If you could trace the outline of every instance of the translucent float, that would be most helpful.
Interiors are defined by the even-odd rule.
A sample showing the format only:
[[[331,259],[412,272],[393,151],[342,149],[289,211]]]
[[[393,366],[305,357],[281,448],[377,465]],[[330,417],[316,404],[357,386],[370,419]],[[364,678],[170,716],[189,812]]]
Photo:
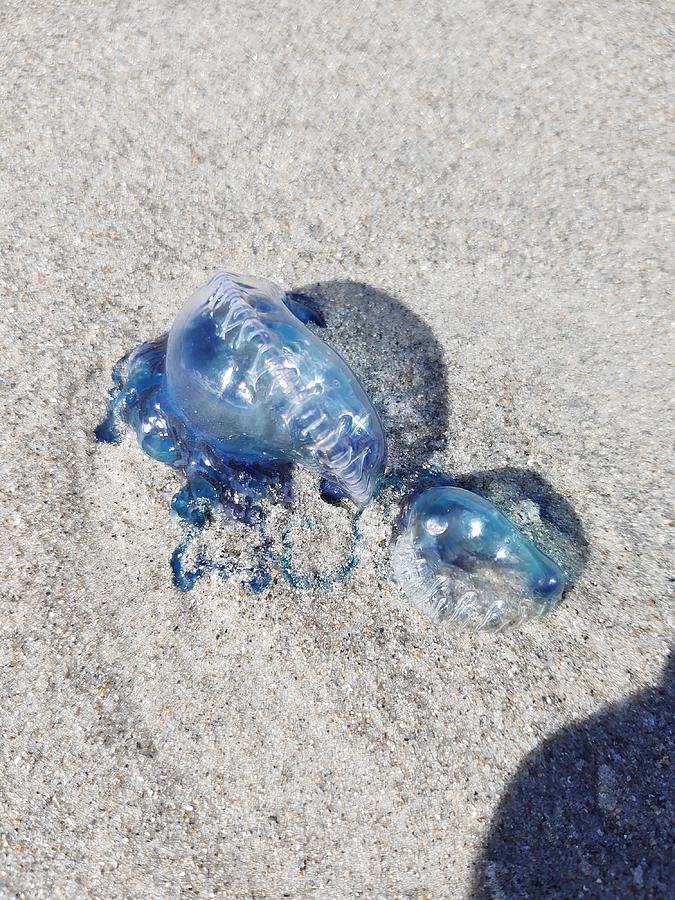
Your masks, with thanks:
[[[437,624],[457,626],[476,631],[499,631],[516,626],[550,612],[561,599],[566,584],[561,568],[540,550],[489,501],[467,490],[449,485],[426,489],[408,502],[402,521],[402,529],[393,554],[394,577],[408,598]]]
[[[307,326],[324,324],[320,313],[305,296],[290,295],[268,280],[219,271],[191,296],[179,312],[169,333],[139,346],[126,355],[113,369],[114,384],[106,416],[95,432],[98,441],[119,443],[125,425],[132,428],[144,453],[180,471],[186,483],[173,498],[173,511],[188,524],[200,528],[209,513],[217,510],[247,524],[258,525],[263,517],[261,500],[286,501],[289,496],[292,466],[297,465],[318,473],[323,496],[332,501],[348,498],[361,509],[371,498],[386,463],[386,439],[379,417],[350,366]]]

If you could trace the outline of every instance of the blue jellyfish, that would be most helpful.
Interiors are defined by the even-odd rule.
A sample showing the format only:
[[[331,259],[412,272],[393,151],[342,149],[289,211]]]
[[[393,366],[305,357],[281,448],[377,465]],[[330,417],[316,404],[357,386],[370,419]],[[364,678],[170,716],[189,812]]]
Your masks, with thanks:
[[[200,528],[214,509],[249,525],[259,525],[263,518],[262,500],[289,502],[292,466],[300,466],[319,474],[322,496],[333,501],[348,498],[361,509],[371,498],[386,463],[386,442],[382,422],[357,378],[348,365],[307,326],[324,322],[307,297],[285,294],[277,285],[263,279],[219,271],[190,297],[179,312],[168,334],[138,346],[113,367],[114,386],[105,418],[95,431],[98,441],[118,443],[125,425],[133,429],[143,452],[183,473],[185,483],[172,500],[173,511],[190,526]]]
[[[473,630],[497,631],[514,626],[549,612],[561,599],[565,585],[562,570],[516,528],[490,501],[459,487],[441,486],[424,490],[410,502],[404,514],[402,530],[395,547],[393,559],[394,577],[409,599],[439,625],[454,624]]]

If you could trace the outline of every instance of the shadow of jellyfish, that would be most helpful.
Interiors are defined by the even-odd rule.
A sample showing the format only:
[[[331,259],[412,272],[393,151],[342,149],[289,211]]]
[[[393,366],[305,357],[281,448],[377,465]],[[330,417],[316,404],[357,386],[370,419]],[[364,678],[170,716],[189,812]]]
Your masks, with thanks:
[[[402,302],[384,292],[362,283],[346,281],[327,281],[299,287],[291,292],[308,298],[323,314],[327,327],[319,335],[342,356],[356,373],[382,419],[389,445],[389,468],[411,470],[429,463],[434,452],[447,447],[448,401],[448,385],[443,350],[429,325]]]

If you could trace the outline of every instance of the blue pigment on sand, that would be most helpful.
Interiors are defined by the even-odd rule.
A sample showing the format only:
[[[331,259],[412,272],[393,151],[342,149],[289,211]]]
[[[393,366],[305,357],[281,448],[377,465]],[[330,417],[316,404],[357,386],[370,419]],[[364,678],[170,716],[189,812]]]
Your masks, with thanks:
[[[283,553],[279,560],[279,564],[285,580],[293,587],[306,589],[310,587],[324,589],[329,588],[339,581],[345,580],[358,564],[357,546],[362,539],[359,523],[363,510],[359,510],[355,515],[352,521],[352,532],[351,536],[353,549],[349,556],[342,564],[335,573],[329,576],[317,574],[305,574],[297,570],[295,565],[292,539],[290,529],[286,530],[282,536]]]

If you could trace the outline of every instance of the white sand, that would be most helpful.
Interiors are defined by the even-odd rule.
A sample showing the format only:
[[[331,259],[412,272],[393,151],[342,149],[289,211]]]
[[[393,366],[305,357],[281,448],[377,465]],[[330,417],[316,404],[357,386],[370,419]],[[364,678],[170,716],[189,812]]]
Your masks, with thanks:
[[[0,241],[3,571],[0,616],[0,894],[4,897],[464,897],[484,877],[494,897],[515,897],[511,871],[483,850],[496,812],[525,756],[569,725],[660,681],[667,650],[670,403],[668,338],[669,111],[673,102],[667,4],[659,2],[287,4],[5,2],[0,30]],[[102,412],[112,364],[125,350],[167,328],[182,300],[219,264],[298,288],[323,280],[330,339],[362,375],[392,434],[392,460],[439,464],[456,475],[491,471],[485,483],[513,498],[514,478],[540,477],[577,513],[588,545],[575,556],[581,575],[556,616],[499,638],[438,632],[387,583],[391,522],[379,506],[365,515],[361,565],[349,581],[323,593],[293,590],[279,581],[262,596],[210,577],[185,596],[171,587],[168,559],[180,533],[168,512],[175,477],[127,442],[119,448],[96,446],[91,432]],[[668,875],[661,839],[665,769],[644,765],[639,792],[602,721],[574,766],[593,767],[585,802],[610,837],[640,816],[648,830],[626,872],[592,855],[573,857],[582,839],[532,783],[532,822],[553,821],[558,839],[525,851],[519,876],[529,896],[543,858],[560,860],[562,886],[546,896],[665,895]],[[339,560],[349,516],[318,502],[311,481],[303,481],[303,507],[291,517],[314,567]],[[634,740],[656,741],[637,715]],[[206,538],[217,551],[229,539],[212,531]],[[572,859],[576,888],[564,879]]]

